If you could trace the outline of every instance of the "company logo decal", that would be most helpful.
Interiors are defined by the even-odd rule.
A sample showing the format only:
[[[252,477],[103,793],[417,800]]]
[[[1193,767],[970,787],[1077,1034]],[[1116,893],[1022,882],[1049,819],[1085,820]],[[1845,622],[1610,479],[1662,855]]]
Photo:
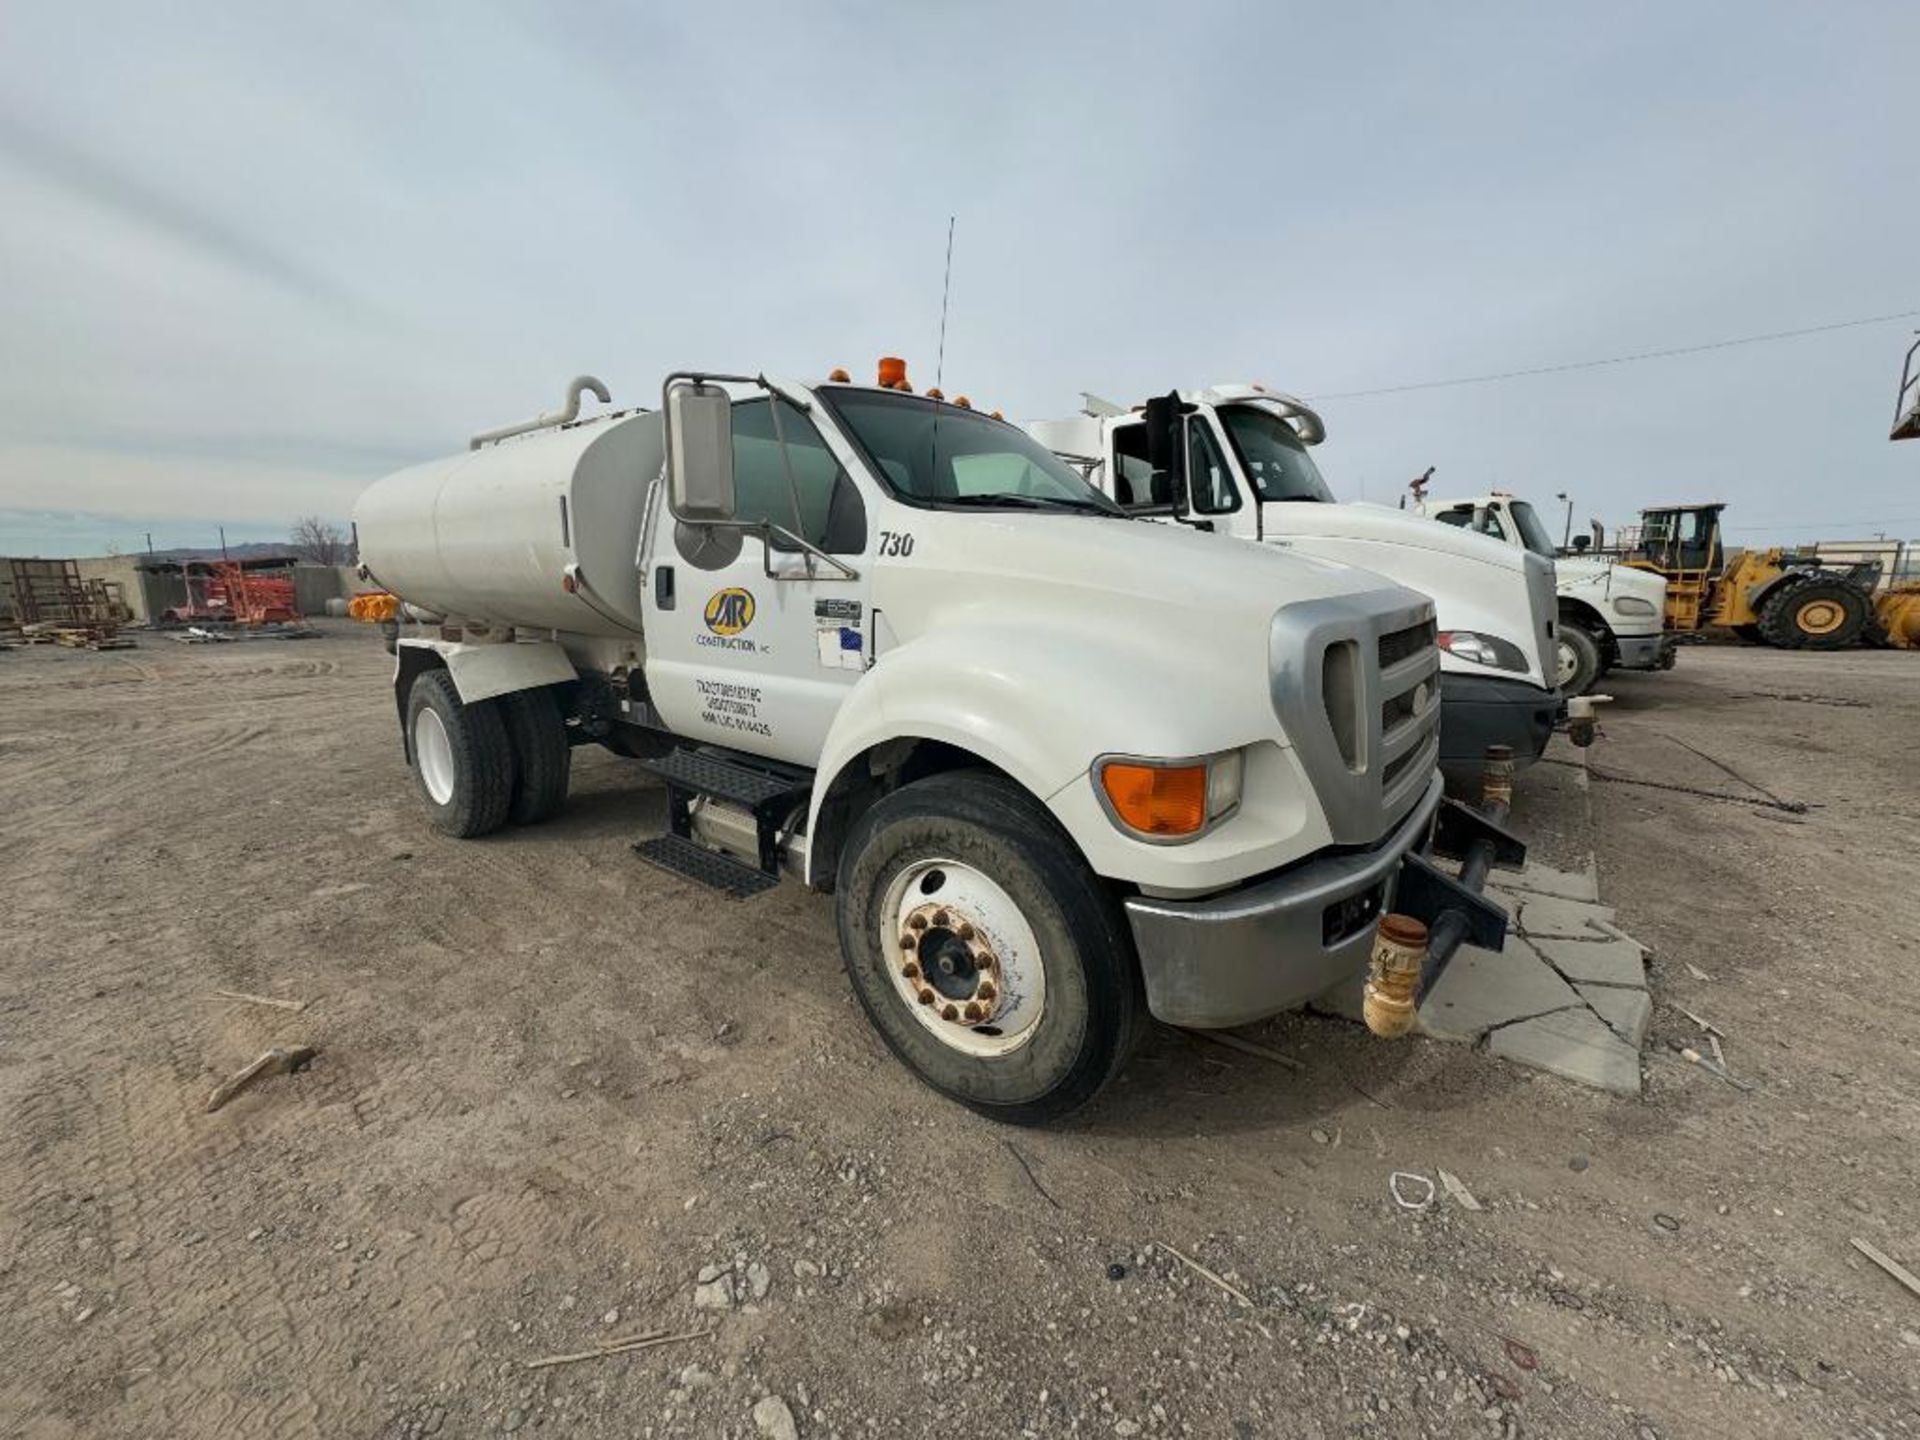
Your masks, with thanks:
[[[716,592],[707,602],[704,613],[705,624],[713,634],[723,637],[733,637],[748,628],[755,615],[755,601],[751,593],[743,588],[733,587]]]

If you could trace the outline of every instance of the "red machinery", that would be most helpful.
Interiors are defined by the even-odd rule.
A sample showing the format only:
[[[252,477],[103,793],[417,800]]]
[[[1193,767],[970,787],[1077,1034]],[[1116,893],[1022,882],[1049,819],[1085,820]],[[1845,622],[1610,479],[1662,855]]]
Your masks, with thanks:
[[[295,584],[290,574],[270,574],[246,570],[238,561],[211,562],[205,595],[208,607],[237,623],[254,625],[299,621],[302,617],[296,606]]]

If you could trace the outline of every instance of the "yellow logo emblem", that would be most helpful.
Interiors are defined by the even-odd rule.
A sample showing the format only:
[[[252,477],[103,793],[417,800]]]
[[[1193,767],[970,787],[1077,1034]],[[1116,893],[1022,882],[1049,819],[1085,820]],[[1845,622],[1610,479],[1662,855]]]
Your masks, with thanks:
[[[752,622],[755,612],[755,599],[749,591],[735,587],[716,592],[705,605],[704,618],[708,629],[718,636],[731,637],[745,630]]]

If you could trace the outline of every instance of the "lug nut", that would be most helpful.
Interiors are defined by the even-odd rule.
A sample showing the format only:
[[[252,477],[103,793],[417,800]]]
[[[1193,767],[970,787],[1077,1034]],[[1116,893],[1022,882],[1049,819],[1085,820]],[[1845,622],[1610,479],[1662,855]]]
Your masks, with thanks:
[[[962,920],[955,931],[961,940],[969,940],[973,938],[976,932],[974,926],[969,922]]]
[[[969,1002],[965,1008],[965,1016],[968,1021],[976,1023],[985,1018],[986,1010],[984,1006],[976,1002]]]
[[[917,991],[918,1002],[923,1005],[931,1005],[935,999],[935,992],[929,987]]]
[[[900,938],[901,949],[910,951],[917,948],[919,942],[917,936],[910,932],[903,932]]]
[[[908,928],[916,932],[926,930],[928,922],[924,914],[915,913],[907,921]]]
[[[943,1018],[949,1021],[956,1021],[959,1017],[959,1010],[955,1005],[948,1003],[942,1009],[941,1013]]]
[[[902,976],[909,980],[918,980],[922,973],[919,965],[915,961],[910,961],[902,967]]]
[[[991,979],[983,978],[979,983],[976,989],[976,994],[981,1001],[993,1001],[997,995],[997,988]]]
[[[951,925],[951,917],[948,911],[943,909],[936,912],[933,917],[933,924],[938,927],[945,928]]]

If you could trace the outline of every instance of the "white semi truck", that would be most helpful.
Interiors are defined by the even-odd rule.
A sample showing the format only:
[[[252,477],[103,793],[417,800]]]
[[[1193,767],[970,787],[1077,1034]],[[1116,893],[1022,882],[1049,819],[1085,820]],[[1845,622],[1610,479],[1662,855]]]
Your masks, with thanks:
[[[405,602],[393,687],[407,756],[433,824],[457,837],[550,817],[565,801],[571,746],[594,743],[650,766],[667,784],[668,833],[636,848],[657,865],[736,894],[775,883],[782,868],[833,895],[851,987],[893,1052],[937,1090],[1002,1119],[1040,1123],[1083,1103],[1116,1072],[1149,1014],[1180,1026],[1230,1027],[1305,1003],[1366,968],[1376,924],[1397,887],[1430,895],[1434,870],[1414,857],[1444,806],[1435,766],[1439,707],[1433,609],[1426,597],[1362,571],[1136,522],[1016,427],[934,393],[911,394],[900,366],[879,387],[681,372],[665,380],[662,408],[578,419],[583,376],[564,411],[478,438],[468,452],[405,470],[373,484],[354,512],[364,575]]]
[[[1599,556],[1557,553],[1548,529],[1530,503],[1500,490],[1477,496],[1441,500],[1429,499],[1417,491],[1413,511],[1452,526],[1477,532],[1512,548],[1550,559],[1555,567],[1557,600],[1556,681],[1566,696],[1588,693],[1610,669],[1643,670],[1671,669],[1675,659],[1674,639],[1664,631],[1666,580],[1646,571],[1613,564]]]
[[[1489,744],[1507,745],[1522,766],[1537,758],[1550,738],[1560,705],[1551,668],[1555,618],[1553,563],[1467,534],[1448,537],[1429,524],[1382,506],[1336,503],[1308,450],[1325,438],[1324,422],[1306,403],[1258,384],[1226,384],[1156,398],[1130,411],[1088,393],[1080,415],[1030,423],[1027,430],[1125,509],[1221,536],[1375,570],[1431,597],[1436,605],[1442,674],[1442,764],[1454,778],[1475,778]]]

